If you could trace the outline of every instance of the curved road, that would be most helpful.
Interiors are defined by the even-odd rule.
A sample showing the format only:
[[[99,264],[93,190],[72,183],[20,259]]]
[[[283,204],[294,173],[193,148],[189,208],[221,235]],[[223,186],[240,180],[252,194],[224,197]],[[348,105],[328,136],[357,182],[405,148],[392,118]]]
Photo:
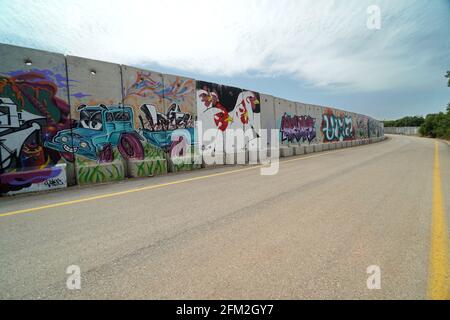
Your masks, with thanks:
[[[448,225],[450,209],[450,146],[444,142],[412,137],[391,136],[386,142],[286,159],[276,176],[261,176],[258,167],[225,167],[92,187],[75,187],[52,193],[0,199],[0,298],[139,298],[162,299],[171,298],[294,299],[430,299],[429,286],[448,291],[448,285],[441,282],[448,279]],[[67,290],[66,285],[66,267],[77,264],[81,269],[81,290]],[[378,265],[381,271],[381,289],[372,290],[367,289],[367,266]],[[436,171],[436,144],[439,149],[439,163]],[[441,188],[437,191],[436,182],[440,177]],[[439,190],[442,196],[440,207],[437,194]]]

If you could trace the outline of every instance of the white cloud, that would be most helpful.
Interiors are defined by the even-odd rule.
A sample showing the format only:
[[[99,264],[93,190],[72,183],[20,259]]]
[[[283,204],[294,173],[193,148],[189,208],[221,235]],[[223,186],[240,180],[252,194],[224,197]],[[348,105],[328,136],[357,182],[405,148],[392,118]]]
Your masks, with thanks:
[[[427,11],[425,7],[411,7],[407,1],[379,1],[383,20],[381,30],[375,31],[366,29],[367,14],[365,9],[374,1],[329,1],[323,0],[301,1],[220,1],[216,0],[168,1],[99,1],[49,1],[12,1],[0,0],[0,4],[6,14],[0,16],[0,40],[25,42],[18,45],[34,43],[45,49],[97,59],[135,65],[153,63],[205,74],[217,74],[229,76],[240,75],[251,72],[264,76],[285,75],[301,79],[313,85],[335,90],[379,90],[391,87],[420,86],[435,79],[427,76],[431,70],[439,76],[443,70],[437,70],[433,61],[438,58],[434,48],[421,47],[420,55],[415,41],[428,33],[432,34],[436,31],[423,16],[417,15],[418,10]]]

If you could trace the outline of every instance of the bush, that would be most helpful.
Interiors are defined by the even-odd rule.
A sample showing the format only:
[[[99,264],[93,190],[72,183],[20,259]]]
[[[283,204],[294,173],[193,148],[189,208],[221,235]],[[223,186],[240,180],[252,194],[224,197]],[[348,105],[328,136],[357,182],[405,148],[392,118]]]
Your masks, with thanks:
[[[419,133],[424,136],[435,138],[441,138],[445,139],[450,140],[450,104],[447,108],[447,113],[441,112],[437,114],[431,114],[427,115],[424,122],[420,128]]]

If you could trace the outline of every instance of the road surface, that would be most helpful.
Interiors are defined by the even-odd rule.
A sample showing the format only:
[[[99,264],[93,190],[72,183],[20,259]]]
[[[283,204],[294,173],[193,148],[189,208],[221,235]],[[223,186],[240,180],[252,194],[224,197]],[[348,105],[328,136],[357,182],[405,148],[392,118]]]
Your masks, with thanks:
[[[442,288],[443,276],[436,275],[433,281],[432,269],[445,270],[440,257],[450,231],[441,216],[433,227],[432,214],[441,214],[449,222],[450,204],[450,146],[443,142],[438,142],[440,165],[436,174],[435,140],[391,135],[389,140],[375,144],[284,159],[276,176],[261,176],[259,168],[239,166],[219,168],[90,187],[74,187],[62,191],[0,199],[0,299],[20,298],[185,299],[428,299],[430,283]],[[81,290],[69,290],[66,286],[66,267],[77,264],[81,270]],[[367,289],[367,268],[372,265],[380,266],[382,288],[373,290]],[[434,203],[437,174],[441,182],[442,205],[438,211]]]

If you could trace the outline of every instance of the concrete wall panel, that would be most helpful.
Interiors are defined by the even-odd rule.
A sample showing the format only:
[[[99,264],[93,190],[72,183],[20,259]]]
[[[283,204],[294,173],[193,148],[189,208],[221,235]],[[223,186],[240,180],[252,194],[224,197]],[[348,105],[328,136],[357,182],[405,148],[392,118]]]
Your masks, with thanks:
[[[139,176],[145,176],[163,174],[167,172],[167,167],[166,154],[171,144],[168,121],[164,107],[164,84],[163,75],[159,73],[127,66],[122,66],[122,74],[123,96],[124,105],[129,106],[133,109],[135,129],[142,138],[141,143],[143,146],[143,159],[130,159],[127,163],[127,172],[134,177]]]
[[[274,97],[270,95],[262,94],[260,95],[261,109],[261,128],[267,130],[267,148],[269,148],[270,150],[272,138],[271,137],[272,129],[277,129],[276,124],[274,104]],[[278,135],[277,133],[276,139],[278,139]]]
[[[105,104],[106,105],[117,105],[122,102],[122,88],[121,69],[120,65],[72,56],[67,56],[67,64],[69,83],[70,101],[72,108],[72,113],[76,119],[79,115],[75,108],[82,104],[91,105]]]
[[[322,115],[321,132],[323,136],[323,143],[331,142],[346,141],[355,139],[356,135],[356,130],[353,124],[353,117],[346,112],[342,110],[330,108],[325,108]]]
[[[311,116],[315,121],[315,125],[316,137],[315,143],[323,143],[323,134],[321,130],[321,126],[323,113],[324,111],[324,107],[316,105],[311,104],[307,104],[307,114]]]
[[[67,138],[72,134],[72,149],[76,171],[77,183],[82,184],[97,183],[121,180],[124,176],[124,159],[130,157],[125,150],[125,144],[122,139],[123,135],[128,134],[129,139],[134,141],[134,146],[129,149],[139,156],[142,152],[142,148],[137,138],[133,136],[134,131],[132,113],[127,121],[117,120],[115,114],[124,113],[122,94],[122,78],[120,65],[72,56],[66,56],[69,85],[69,94],[72,119],[77,120],[71,132],[62,132],[58,138],[54,139],[53,144],[56,149],[67,143],[60,141]],[[98,109],[100,104],[105,105],[109,110]],[[88,108],[78,108],[85,104]],[[131,141],[128,142],[127,146],[132,145]],[[107,115],[113,119],[106,119]]]
[[[197,89],[196,93],[197,105],[197,117],[202,126],[203,131],[210,129],[215,130],[214,137],[223,139],[224,143],[223,149],[216,142],[208,143],[202,140],[201,143],[207,151],[216,150],[216,152],[225,152],[226,138],[227,133],[231,133],[230,129],[236,130],[241,129],[245,132],[249,131],[252,136],[244,145],[244,148],[248,148],[250,141],[256,142],[257,135],[256,134],[261,125],[260,114],[260,97],[259,93],[253,91],[227,86],[210,83],[201,81],[197,81]],[[234,146],[234,142],[229,144]],[[228,149],[228,153],[233,152]],[[235,150],[241,152],[244,150]]]
[[[20,192],[22,190],[32,191],[46,184],[50,186],[66,185],[66,181],[62,181],[61,176],[66,176],[65,170],[73,170],[72,166],[56,166],[65,162],[60,153],[48,147],[47,143],[60,131],[70,129],[70,108],[68,102],[67,80],[65,59],[63,55],[13,46],[0,44],[0,194]],[[66,174],[70,177],[74,174]]]
[[[277,127],[280,131],[280,144],[284,144],[297,143],[297,141],[295,137],[295,133],[291,125],[292,119],[297,115],[297,110],[296,103],[291,101],[279,98],[274,98],[274,104],[276,123]]]

